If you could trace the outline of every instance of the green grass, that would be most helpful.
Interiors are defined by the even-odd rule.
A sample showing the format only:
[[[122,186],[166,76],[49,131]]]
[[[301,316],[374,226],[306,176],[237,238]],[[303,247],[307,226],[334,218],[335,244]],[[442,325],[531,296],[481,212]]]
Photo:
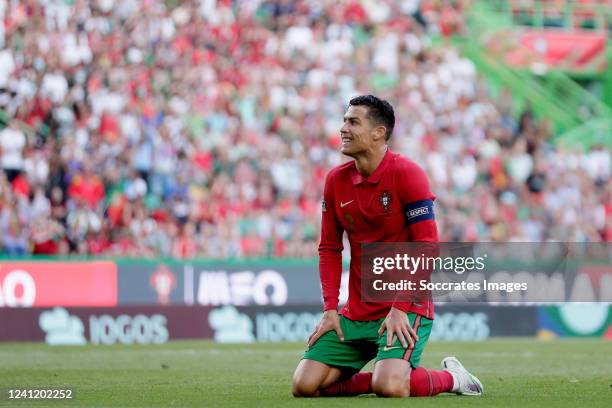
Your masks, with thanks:
[[[463,407],[553,406],[584,407],[612,407],[612,343],[599,340],[560,340],[549,342],[520,339],[502,339],[483,342],[459,343],[432,343],[427,346],[423,360],[424,367],[437,367],[443,357],[454,354],[484,383],[486,395],[480,398],[460,397],[451,395],[405,400],[381,400],[369,395],[351,398],[293,399],[290,394],[291,375],[300,357],[303,346],[298,344],[221,345],[208,342],[174,342],[166,345],[122,346],[51,347],[39,344],[0,344],[0,388],[19,387],[69,387],[75,389],[76,399],[69,401],[0,401],[0,406],[25,407],[236,407],[387,407]]]

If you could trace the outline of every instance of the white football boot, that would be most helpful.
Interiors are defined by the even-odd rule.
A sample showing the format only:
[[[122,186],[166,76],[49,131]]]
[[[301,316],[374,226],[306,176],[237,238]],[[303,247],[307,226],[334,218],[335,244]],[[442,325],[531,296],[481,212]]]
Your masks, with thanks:
[[[481,396],[484,392],[483,386],[479,379],[467,371],[463,365],[454,357],[447,357],[442,360],[441,367],[445,370],[449,371],[453,377],[454,383],[453,392],[459,395],[474,396]]]

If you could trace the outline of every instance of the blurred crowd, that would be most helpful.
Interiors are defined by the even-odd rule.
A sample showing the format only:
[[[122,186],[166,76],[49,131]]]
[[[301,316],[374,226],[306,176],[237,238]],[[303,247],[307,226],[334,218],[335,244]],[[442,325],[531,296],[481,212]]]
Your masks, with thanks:
[[[326,171],[345,160],[339,153],[339,130],[348,100],[357,94],[372,93],[393,102],[398,120],[390,147],[424,166],[437,198],[437,218],[442,241],[539,240],[593,241],[612,240],[612,195],[610,152],[601,146],[584,151],[552,145],[550,123],[535,120],[528,108],[518,117],[513,116],[510,92],[493,99],[470,61],[449,45],[432,46],[432,39],[462,32],[465,1],[433,0],[376,1],[372,0],[233,0],[169,1],[151,0],[0,0],[0,89],[0,167],[0,250],[12,256],[24,254],[203,257],[218,258],[283,256],[316,257],[320,220],[320,203]]]

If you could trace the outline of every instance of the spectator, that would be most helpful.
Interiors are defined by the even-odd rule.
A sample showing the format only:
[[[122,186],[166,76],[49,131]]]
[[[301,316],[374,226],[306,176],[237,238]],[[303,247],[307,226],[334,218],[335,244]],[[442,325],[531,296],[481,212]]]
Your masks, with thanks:
[[[0,137],[1,165],[9,182],[13,182],[24,168],[24,162],[23,151],[26,146],[26,139],[25,135],[17,126],[15,121],[11,121],[7,127],[0,131]]]

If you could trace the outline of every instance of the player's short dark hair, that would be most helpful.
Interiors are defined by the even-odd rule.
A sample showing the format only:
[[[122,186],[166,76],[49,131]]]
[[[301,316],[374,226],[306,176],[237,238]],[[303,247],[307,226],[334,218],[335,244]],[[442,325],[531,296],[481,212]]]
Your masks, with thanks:
[[[350,100],[349,106],[366,106],[368,110],[367,118],[377,126],[384,126],[386,130],[385,140],[389,140],[392,134],[394,128],[395,120],[394,110],[390,103],[385,100],[380,99],[372,95],[361,95]]]

